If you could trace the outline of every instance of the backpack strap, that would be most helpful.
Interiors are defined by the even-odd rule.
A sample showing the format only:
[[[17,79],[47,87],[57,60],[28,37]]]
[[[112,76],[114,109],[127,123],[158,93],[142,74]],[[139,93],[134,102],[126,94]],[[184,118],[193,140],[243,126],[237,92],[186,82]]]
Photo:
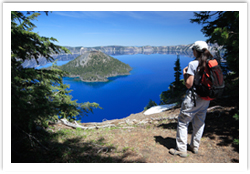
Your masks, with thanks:
[[[194,107],[196,107],[196,101],[195,97],[194,90],[195,83],[193,81],[193,84],[191,88],[192,95],[192,99],[194,102]],[[196,75],[195,71],[194,70],[194,75]],[[195,78],[194,77],[194,79],[195,79]]]
[[[191,88],[193,89],[191,89],[192,93],[192,98],[194,102],[194,107],[196,107],[196,101],[194,93],[194,84]]]

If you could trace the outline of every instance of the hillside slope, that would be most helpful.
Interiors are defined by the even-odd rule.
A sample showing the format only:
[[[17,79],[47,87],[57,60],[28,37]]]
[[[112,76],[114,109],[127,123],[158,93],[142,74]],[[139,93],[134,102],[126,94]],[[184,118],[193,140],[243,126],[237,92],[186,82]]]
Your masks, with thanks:
[[[86,130],[76,129],[60,124],[52,124],[43,131],[42,130],[32,135],[39,139],[40,143],[35,146],[24,151],[20,143],[14,143],[16,149],[20,149],[18,154],[15,150],[12,154],[12,162],[21,162],[60,163],[239,163],[239,147],[233,143],[235,138],[239,138],[239,122],[232,117],[237,111],[236,107],[218,107],[209,111],[207,114],[206,124],[203,136],[201,140],[200,148],[198,154],[194,154],[188,150],[188,158],[183,158],[169,154],[169,148],[176,148],[176,135],[177,121],[171,118],[178,116],[180,109],[178,107],[161,113],[145,116],[143,112],[131,115],[124,119],[110,120],[103,122],[103,124],[113,124],[115,127]],[[15,142],[26,141],[28,145],[31,145],[29,138],[24,139],[23,136],[28,136],[18,131],[20,141]],[[188,129],[188,144],[192,135],[192,122]],[[100,123],[83,123],[80,125],[89,126],[98,126]],[[46,147],[48,150],[43,149]]]
[[[105,54],[100,51],[88,51],[79,56],[75,59],[71,61],[66,64],[59,67],[60,69],[68,72],[70,77],[78,77],[83,81],[87,82],[108,81],[107,77],[112,77],[120,75],[129,75],[129,73],[132,69],[129,65],[122,62],[112,57]]]

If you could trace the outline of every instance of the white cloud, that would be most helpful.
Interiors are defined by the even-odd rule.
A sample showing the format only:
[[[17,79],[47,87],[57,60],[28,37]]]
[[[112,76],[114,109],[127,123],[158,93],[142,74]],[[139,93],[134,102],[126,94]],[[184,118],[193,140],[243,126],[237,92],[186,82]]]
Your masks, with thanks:
[[[125,16],[136,19],[140,19],[159,18],[171,19],[182,20],[186,20],[192,17],[193,17],[193,11],[54,11],[53,13],[58,15],[76,18],[105,18],[112,17],[115,15]]]
[[[119,15],[130,17],[136,19],[143,19],[145,17],[143,13],[134,11],[113,11],[114,14]]]
[[[104,18],[112,16],[107,12],[101,11],[56,11],[52,13],[62,16],[72,17],[75,18]]]
[[[76,18],[80,18],[83,16],[79,15],[79,12],[71,11],[70,12],[66,11],[53,11],[54,14],[62,16],[71,17]]]

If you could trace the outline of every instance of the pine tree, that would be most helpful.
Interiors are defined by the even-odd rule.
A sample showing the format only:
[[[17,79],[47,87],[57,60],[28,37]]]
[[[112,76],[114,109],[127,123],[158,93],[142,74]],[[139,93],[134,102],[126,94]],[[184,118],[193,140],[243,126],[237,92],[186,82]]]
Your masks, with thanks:
[[[158,106],[157,105],[155,102],[155,100],[154,102],[151,98],[150,100],[146,107],[144,107],[144,110],[146,110],[154,106]]]
[[[190,20],[192,23],[196,23],[204,25],[201,31],[205,34],[206,37],[208,37],[207,42],[214,43],[216,43],[222,46],[226,51],[224,57],[227,61],[228,69],[232,71],[238,76],[239,74],[239,11],[217,11],[213,12],[209,11],[202,11],[198,13],[196,11],[194,14],[195,18]],[[212,21],[211,19],[212,17],[216,18]]]
[[[182,84],[182,81],[181,83],[180,78],[182,73],[181,72],[180,59],[178,54],[177,56],[177,60],[176,60],[174,69],[175,73],[174,72],[175,81],[173,82],[173,86],[174,85],[176,89],[180,89],[180,88]]]
[[[169,85],[169,89],[166,91],[164,91],[160,94],[161,104],[168,104],[177,102],[181,102],[183,94],[185,93],[186,88],[184,84],[183,85],[183,80],[180,80],[181,74],[180,58],[178,54],[177,56],[177,60],[176,60],[174,69],[175,73],[174,72],[175,81],[173,82]]]
[[[239,105],[239,100],[238,102],[239,96],[239,11],[202,11],[198,13],[196,11],[194,14],[195,18],[190,20],[193,23],[197,23],[203,25],[202,31],[205,36],[208,37],[207,42],[213,43],[217,43],[217,44],[222,46],[226,50],[223,57],[226,59],[227,69],[234,72],[226,76],[225,82],[226,86],[224,93],[225,96],[230,96],[236,101],[234,103],[238,109]],[[235,119],[239,119],[239,113],[234,116]],[[235,139],[234,142],[239,145],[239,139]],[[215,19],[210,19],[213,17]]]
[[[31,131],[35,125],[46,127],[49,120],[55,120],[63,117],[72,120],[76,119],[76,116],[85,114],[93,111],[93,109],[100,106],[96,103],[78,103],[72,100],[72,96],[69,95],[70,91],[68,85],[63,84],[62,78],[66,73],[58,69],[57,69],[55,65],[50,69],[45,69],[23,68],[22,63],[26,60],[34,59],[38,62],[38,57],[44,57],[49,61],[54,61],[52,54],[58,54],[62,52],[69,53],[69,51],[65,48],[54,44],[53,42],[58,41],[54,38],[43,37],[32,31],[36,26],[31,21],[36,19],[41,14],[39,13],[32,12],[25,15],[21,12],[13,11],[11,13],[11,120],[12,132],[18,130]]]

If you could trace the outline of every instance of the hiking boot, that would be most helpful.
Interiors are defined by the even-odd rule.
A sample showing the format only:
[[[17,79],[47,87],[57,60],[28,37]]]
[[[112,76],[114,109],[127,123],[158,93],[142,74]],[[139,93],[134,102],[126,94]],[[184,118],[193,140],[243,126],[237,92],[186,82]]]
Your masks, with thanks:
[[[173,149],[170,149],[169,153],[173,155],[179,155],[181,157],[186,158],[188,156],[186,151],[178,151],[178,150],[171,148]]]
[[[198,149],[193,147],[189,145],[187,146],[187,150],[188,150],[194,153],[194,154],[198,154]]]

